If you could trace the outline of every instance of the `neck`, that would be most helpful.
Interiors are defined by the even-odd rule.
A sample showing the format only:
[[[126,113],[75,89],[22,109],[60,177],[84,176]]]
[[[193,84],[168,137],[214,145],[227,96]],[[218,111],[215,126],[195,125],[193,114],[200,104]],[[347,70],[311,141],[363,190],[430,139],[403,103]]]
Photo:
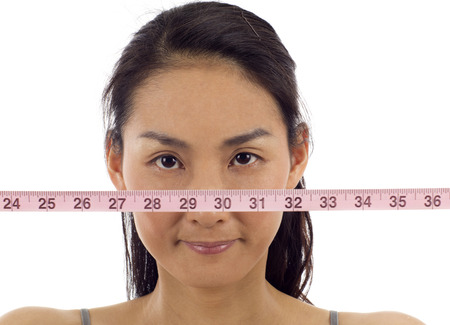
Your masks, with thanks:
[[[235,324],[240,323],[251,324],[276,323],[280,309],[279,307],[282,294],[272,287],[265,279],[265,274],[260,275],[250,274],[236,283],[217,287],[192,287],[184,285],[163,270],[161,270],[157,285],[153,293],[148,296],[148,302],[147,306],[148,316],[160,318],[161,323],[172,324]]]

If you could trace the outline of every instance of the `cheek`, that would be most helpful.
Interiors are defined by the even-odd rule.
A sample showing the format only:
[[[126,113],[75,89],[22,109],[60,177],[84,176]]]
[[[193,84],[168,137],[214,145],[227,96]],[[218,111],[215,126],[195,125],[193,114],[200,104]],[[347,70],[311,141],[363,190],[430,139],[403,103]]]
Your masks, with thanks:
[[[134,219],[137,232],[146,249],[153,255],[159,255],[161,251],[165,251],[167,245],[164,244],[170,243],[175,236],[176,229],[176,225],[178,218],[177,214],[169,213],[156,213],[134,212]]]
[[[242,217],[242,220],[245,220],[246,227],[245,228],[249,231],[248,238],[263,249],[267,249],[273,240],[278,230],[281,223],[282,217],[282,212],[253,212],[249,213],[245,213]]]
[[[264,184],[259,188],[274,188],[278,189],[286,187],[289,177],[291,169],[291,160],[289,156],[289,153],[286,148],[285,150],[281,150],[281,152],[277,158],[270,162],[270,171],[265,171],[264,175],[258,179]]]
[[[141,160],[138,158],[140,154],[132,152],[131,153],[131,149],[125,146],[122,164],[122,169],[124,181],[126,188],[130,190],[139,189],[146,189],[145,184],[148,182],[145,167]]]
[[[230,178],[230,184],[227,184],[229,188],[242,189],[281,189],[286,188],[290,172],[290,160],[286,159],[273,159],[259,167],[254,168],[252,167],[248,167],[248,171],[233,174],[233,177]]]

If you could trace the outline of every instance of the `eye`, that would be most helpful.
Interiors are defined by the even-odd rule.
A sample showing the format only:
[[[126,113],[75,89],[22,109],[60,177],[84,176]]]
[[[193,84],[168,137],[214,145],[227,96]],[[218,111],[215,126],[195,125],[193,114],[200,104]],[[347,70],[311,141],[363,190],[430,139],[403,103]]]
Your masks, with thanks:
[[[230,164],[230,165],[234,165],[241,166],[249,165],[255,162],[258,158],[256,155],[250,153],[244,152],[236,155]]]
[[[171,155],[165,155],[158,157],[153,161],[159,168],[164,169],[175,169],[180,168],[183,166],[182,165],[178,160],[177,158]]]

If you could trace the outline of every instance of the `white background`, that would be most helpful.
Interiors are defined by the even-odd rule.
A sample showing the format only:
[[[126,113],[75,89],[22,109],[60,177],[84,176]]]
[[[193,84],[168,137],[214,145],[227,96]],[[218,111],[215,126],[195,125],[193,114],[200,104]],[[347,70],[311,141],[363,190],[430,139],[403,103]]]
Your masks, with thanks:
[[[361,188],[450,187],[449,123],[450,119],[450,9],[445,1],[382,0],[378,1],[342,0],[297,1],[295,6],[289,1],[242,1],[230,1],[254,12],[271,23],[298,64],[298,79],[300,88],[312,114],[315,147],[305,175],[308,188]],[[112,190],[103,159],[103,132],[100,101],[101,93],[114,64],[133,33],[162,9],[167,9],[184,1],[90,1],[28,1],[9,2],[0,8],[0,190]],[[441,211],[362,212],[314,212],[315,274],[309,297],[316,306],[343,311],[367,312],[385,310],[396,310],[411,314],[430,324],[442,324],[448,317],[450,283],[449,246],[450,210]],[[108,213],[77,214],[71,213],[37,214],[1,213],[0,218],[0,314],[25,305],[48,306],[65,309],[90,308],[126,301],[120,215]]]

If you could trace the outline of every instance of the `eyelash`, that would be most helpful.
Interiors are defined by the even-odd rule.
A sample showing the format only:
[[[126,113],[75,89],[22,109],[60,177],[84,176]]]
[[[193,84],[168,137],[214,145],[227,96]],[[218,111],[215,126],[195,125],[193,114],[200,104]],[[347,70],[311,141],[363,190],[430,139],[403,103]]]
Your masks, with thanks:
[[[236,154],[232,160],[229,165],[232,166],[232,165],[237,166],[249,166],[256,162],[257,160],[261,160],[262,159],[258,156],[252,153],[246,152],[241,152],[237,154]],[[236,164],[232,164],[233,161],[237,161],[237,157],[240,155],[244,155],[242,154],[250,155],[250,162],[246,164],[239,164],[241,163]]]
[[[163,170],[172,170],[182,168],[184,168],[184,166],[178,158],[173,155],[168,154],[164,154],[164,155],[159,156],[154,159],[151,162],[150,160],[150,164],[154,164],[159,168]],[[182,165],[175,168],[167,168],[163,166],[161,160],[164,158],[173,158],[171,159],[175,160],[175,165]]]
[[[154,159],[150,161],[150,164],[154,164],[159,168],[163,170],[172,170],[182,168],[184,168],[184,166],[178,158],[173,155],[167,154],[156,157],[155,159]],[[237,154],[236,154],[233,158],[229,164],[229,166],[249,166],[255,163],[256,161],[261,160],[261,159],[262,158],[255,154],[247,152],[241,152]],[[161,159],[163,159],[164,158],[171,158],[175,160],[175,165],[173,166],[179,165],[178,167],[174,168],[167,168],[162,165],[162,163]],[[236,158],[237,159],[239,155],[250,155],[250,162],[245,164],[235,163],[232,162],[237,162]]]

